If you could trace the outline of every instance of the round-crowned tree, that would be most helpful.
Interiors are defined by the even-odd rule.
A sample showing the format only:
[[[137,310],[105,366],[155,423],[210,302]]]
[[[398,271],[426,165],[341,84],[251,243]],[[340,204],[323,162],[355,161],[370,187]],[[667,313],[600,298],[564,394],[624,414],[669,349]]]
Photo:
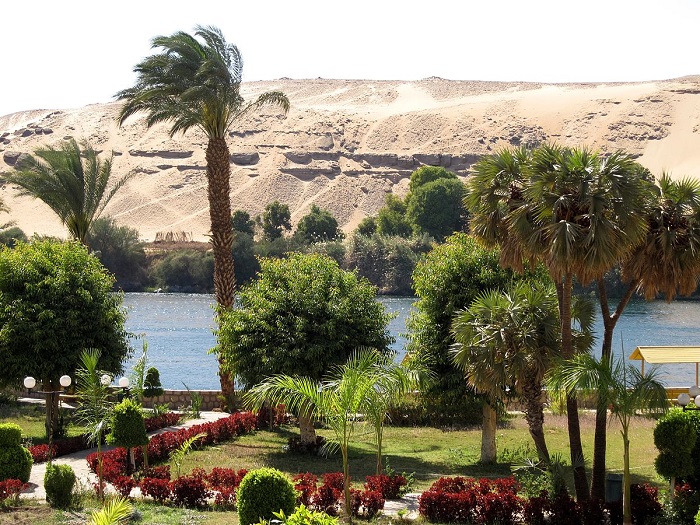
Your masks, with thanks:
[[[112,292],[114,280],[97,258],[90,254],[85,246],[77,242],[38,241],[28,244],[19,242],[14,249],[0,248],[0,353],[3,357],[3,365],[0,369],[0,385],[19,385],[23,377],[31,375],[42,381],[44,390],[55,390],[59,388],[59,377],[64,374],[73,375],[79,364],[83,349],[96,348],[101,351],[100,368],[114,375],[122,372],[122,364],[131,352],[124,326],[126,312],[122,307],[122,294]],[[48,405],[47,416],[57,414]],[[54,419],[53,430],[58,428]],[[47,429],[52,427],[47,420]]]
[[[357,347],[372,347],[386,353],[393,340],[387,328],[390,316],[376,299],[376,288],[353,272],[343,271],[333,259],[320,254],[295,254],[286,259],[262,259],[259,278],[240,289],[240,308],[222,313],[219,337],[221,354],[226,364],[246,389],[274,374],[301,375],[320,381],[331,366],[343,364]],[[315,440],[313,426],[300,415],[303,441]]]

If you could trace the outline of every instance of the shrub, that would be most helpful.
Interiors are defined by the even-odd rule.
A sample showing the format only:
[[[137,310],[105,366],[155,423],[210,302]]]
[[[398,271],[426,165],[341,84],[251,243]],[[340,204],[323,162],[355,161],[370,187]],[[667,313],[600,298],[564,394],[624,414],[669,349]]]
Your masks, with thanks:
[[[278,519],[284,525],[338,525],[338,519],[320,511],[314,511],[301,504],[294,512],[287,517],[284,512],[279,512],[273,513],[276,519],[276,523]]]
[[[158,369],[154,367],[150,367],[146,372],[146,376],[144,382],[144,389],[143,393],[144,397],[149,398],[160,396],[164,393],[161,383]]]
[[[143,494],[152,498],[157,502],[161,504],[171,498],[171,486],[169,480],[160,478],[144,478],[139,485]]]
[[[366,490],[379,492],[384,499],[398,499],[400,496],[402,488],[408,484],[408,480],[403,475],[394,475],[390,476],[382,474],[383,475],[367,476],[366,479]]]
[[[279,470],[268,468],[261,468],[250,472],[241,480],[237,495],[237,500],[240,525],[249,525],[257,523],[262,519],[268,520],[272,518],[274,512],[282,511],[286,514],[292,513],[295,507],[296,493],[292,482]]]
[[[112,480],[112,483],[119,494],[124,498],[129,498],[132,490],[137,484],[133,478],[129,476],[118,476]]]
[[[297,503],[305,507],[310,507],[313,496],[317,489],[317,483],[318,479],[316,475],[307,472],[305,473],[300,473],[293,477],[294,486],[298,493]]]
[[[48,464],[44,478],[44,486],[46,493],[46,499],[51,507],[60,508],[66,508],[71,504],[72,492],[76,479],[73,469],[68,465],[64,465]]]
[[[172,499],[179,505],[189,508],[197,508],[206,505],[206,501],[212,494],[206,487],[204,480],[200,475],[191,475],[189,476],[181,476],[171,482]]]
[[[21,427],[14,423],[2,423],[0,426],[0,448],[11,447],[16,446],[21,444]]]
[[[0,481],[0,509],[10,505],[17,504],[19,499],[19,494],[29,485],[18,479],[7,479],[9,480]]]
[[[363,510],[365,516],[370,519],[377,515],[384,507],[385,500],[380,491],[366,490],[361,492],[357,491],[355,498],[359,500],[360,506]],[[356,511],[359,516],[359,509]]]
[[[153,270],[158,286],[169,291],[195,293],[213,291],[213,282],[214,260],[212,253],[193,250],[177,250],[168,253],[162,260],[155,264]]]
[[[18,444],[13,446],[5,446],[0,448],[0,480],[11,479],[18,479],[26,483],[29,479],[30,474],[33,461],[31,453],[25,448]]]
[[[107,437],[107,442],[113,445],[130,448],[148,444],[149,440],[146,432],[144,420],[141,410],[141,407],[129,398],[126,398],[114,407],[111,427],[112,431]]]
[[[299,436],[289,436],[288,441],[287,450],[292,453],[300,453],[313,455],[317,455],[326,442],[326,439],[322,436],[316,436],[315,441],[306,443],[302,441]]]

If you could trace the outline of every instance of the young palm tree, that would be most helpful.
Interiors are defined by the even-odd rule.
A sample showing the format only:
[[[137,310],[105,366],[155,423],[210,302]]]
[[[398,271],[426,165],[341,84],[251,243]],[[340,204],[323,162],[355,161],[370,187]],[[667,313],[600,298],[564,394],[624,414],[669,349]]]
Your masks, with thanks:
[[[233,306],[235,294],[235,279],[232,250],[233,244],[230,197],[230,155],[226,137],[233,123],[251,110],[267,104],[277,105],[286,113],[289,108],[288,98],[281,92],[275,91],[264,93],[251,103],[246,103],[240,92],[243,62],[238,47],[227,43],[219,28],[197,26],[194,35],[179,31],[170,36],[157,36],[152,41],[152,47],[163,49],[160,53],[149,56],[136,65],[137,80],[135,86],[118,92],[116,98],[125,102],[117,116],[120,126],[130,116],[140,112],[147,113],[146,123],[148,127],[161,122],[171,122],[170,136],[195,128],[201,129],[208,138],[206,153],[208,194],[211,228],[211,240],[214,256],[214,280],[216,301],[221,308],[227,309]],[[220,377],[223,396],[230,402],[233,386],[230,375],[220,367]]]
[[[334,433],[334,444],[338,446],[342,457],[344,477],[344,503],[346,516],[351,520],[351,503],[348,452],[350,442],[354,435],[356,427],[363,422],[358,416],[364,413],[368,406],[368,400],[373,398],[378,380],[376,375],[377,365],[381,363],[382,356],[376,351],[363,351],[352,356],[346,364],[333,368],[328,379],[319,383],[309,378],[284,375],[273,376],[260,383],[244,394],[244,403],[255,408],[261,407],[266,400],[273,405],[284,404],[293,412],[310,414],[316,419],[325,423]]]
[[[662,414],[668,409],[668,402],[665,388],[657,379],[653,369],[644,376],[632,365],[626,365],[622,359],[614,360],[597,360],[589,354],[583,353],[563,362],[548,375],[548,382],[551,388],[569,393],[579,390],[597,395],[605,404],[611,406],[611,412],[621,425],[621,434],[623,441],[623,517],[625,525],[632,525],[631,511],[630,488],[629,428],[632,419],[640,412]]]
[[[21,186],[20,195],[31,196],[39,199],[49,206],[67,228],[71,237],[87,245],[87,238],[91,225],[101,214],[114,195],[131,177],[133,173],[123,176],[109,189],[112,165],[112,159],[101,160],[91,145],[85,140],[80,145],[73,139],[61,142],[57,148],[49,146],[37,149],[34,154],[20,161],[13,172],[6,175],[8,182]]]
[[[467,380],[477,391],[487,394],[490,399],[501,401],[505,399],[506,388],[513,386],[516,393],[524,402],[526,420],[540,460],[548,465],[550,461],[543,428],[544,419],[543,378],[560,354],[560,326],[556,292],[554,288],[536,283],[520,283],[508,292],[489,291],[479,296],[468,309],[461,312],[454,319],[452,329],[456,341],[454,359],[457,366],[465,371]],[[576,310],[576,318],[583,329],[577,336],[584,346],[590,343],[590,328],[593,318],[591,306],[581,303]],[[491,428],[485,438],[490,442],[495,442],[495,428]]]
[[[86,428],[87,442],[92,445],[97,447],[98,461],[98,496],[101,502],[104,498],[102,468],[102,457],[101,448],[104,435],[110,420],[113,403],[110,399],[110,390],[111,376],[97,369],[100,356],[100,351],[96,349],[82,351],[81,358],[82,367],[76,370],[78,405],[76,412],[77,421]]]
[[[502,263],[521,270],[525,261],[545,263],[557,287],[560,314],[562,355],[569,359],[574,353],[571,310],[573,277],[585,284],[599,278],[619,261],[625,259],[647,232],[644,217],[644,186],[639,174],[638,166],[629,156],[618,152],[605,158],[586,149],[564,148],[554,145],[544,145],[530,152],[526,150],[503,151],[477,162],[466,201],[472,217],[472,232],[488,244],[500,244]],[[567,411],[570,451],[577,499],[584,502],[588,497],[588,481],[582,461],[583,455],[576,397],[570,394],[567,398]]]

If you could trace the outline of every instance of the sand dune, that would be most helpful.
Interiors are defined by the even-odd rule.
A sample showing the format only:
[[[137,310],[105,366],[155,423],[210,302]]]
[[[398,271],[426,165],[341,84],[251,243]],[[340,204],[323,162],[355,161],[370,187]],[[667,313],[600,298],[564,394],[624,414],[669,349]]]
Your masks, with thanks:
[[[700,175],[700,76],[640,83],[552,84],[452,81],[435,78],[413,81],[281,80],[243,84],[247,100],[264,91],[282,89],[291,100],[291,111],[285,116],[271,107],[238,123],[228,140],[232,155],[232,207],[257,215],[275,198],[290,206],[294,223],[314,204],[331,210],[346,231],[382,206],[386,193],[405,194],[410,173],[422,164],[441,165],[465,178],[478,157],[506,146],[554,141],[566,145],[586,145],[608,152],[621,148],[633,154],[656,175],[668,170],[675,177]],[[121,129],[114,120],[119,104],[109,103],[62,110],[32,110],[0,117],[0,173],[11,169],[18,155],[69,137],[88,140],[106,155],[114,151],[114,171],[117,175],[133,171],[137,174],[105,210],[123,224],[137,228],[144,240],[153,240],[157,232],[184,231],[203,241],[209,229],[204,160],[205,136],[197,130],[170,139],[166,125],[145,129],[143,118],[131,117]],[[0,196],[11,209],[2,219],[15,221],[25,232],[64,236],[66,231],[44,204],[28,198],[18,198],[16,188],[6,183],[0,187]]]

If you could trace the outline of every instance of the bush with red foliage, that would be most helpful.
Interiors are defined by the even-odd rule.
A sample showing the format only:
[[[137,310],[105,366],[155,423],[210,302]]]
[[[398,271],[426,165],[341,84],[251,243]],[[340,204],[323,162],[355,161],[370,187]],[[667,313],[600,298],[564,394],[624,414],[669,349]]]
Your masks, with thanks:
[[[157,502],[162,504],[171,498],[171,486],[169,480],[158,478],[143,478],[140,483],[139,486],[143,494],[152,497]]]
[[[223,486],[220,486],[215,493],[214,506],[222,510],[233,510],[235,507],[236,493],[236,489]]]
[[[175,425],[179,422],[182,416],[178,413],[174,412],[169,412],[164,414],[147,418],[146,417],[144,421],[147,432],[151,432],[160,429]]]
[[[429,490],[423,493],[419,499],[419,513],[429,521],[448,523],[471,523],[480,525],[496,522],[506,525],[515,523],[516,519],[522,508],[523,502],[517,494],[520,485],[514,478],[503,478],[492,480],[485,478],[478,480],[470,478],[456,477],[454,478],[441,478],[434,483]]]
[[[7,479],[0,482],[0,506],[6,505],[6,500],[16,501],[19,497],[19,494],[24,490],[30,486],[18,479]]]
[[[121,496],[125,498],[129,498],[132,490],[137,484],[133,478],[129,476],[118,476],[111,481],[117,491]]]
[[[312,498],[317,489],[317,483],[318,479],[316,475],[307,472],[295,475],[292,480],[296,489],[299,493],[297,500],[297,505],[303,505],[308,508],[310,508],[312,503]]]
[[[160,466],[152,466],[144,469],[141,473],[141,478],[146,478],[146,477],[170,480],[171,473],[170,470],[170,465],[162,465]]]
[[[400,475],[394,475],[390,476],[382,474],[380,475],[367,476],[365,486],[366,490],[380,492],[384,499],[398,499],[400,496],[402,488],[406,486],[408,482],[404,476]]]
[[[631,496],[631,509],[633,522],[638,525],[652,522],[654,517],[661,513],[662,507],[658,500],[658,488],[647,484],[632,484],[630,488]],[[623,504],[621,500],[619,501],[605,504],[609,513],[611,525],[623,524]],[[682,499],[683,485],[680,490],[675,491],[677,496],[681,493],[680,498],[676,498],[675,503]],[[689,507],[697,509],[697,503],[693,502]]]
[[[171,482],[172,499],[177,504],[189,508],[197,508],[205,506],[208,498],[213,494],[207,488],[204,479],[201,475],[195,474],[187,476],[180,476]]]
[[[359,499],[359,507],[355,512],[357,517],[359,514],[359,510],[361,507],[364,516],[370,519],[377,515],[384,507],[385,503],[385,500],[380,491],[367,490],[361,491],[355,491],[353,504]]]

